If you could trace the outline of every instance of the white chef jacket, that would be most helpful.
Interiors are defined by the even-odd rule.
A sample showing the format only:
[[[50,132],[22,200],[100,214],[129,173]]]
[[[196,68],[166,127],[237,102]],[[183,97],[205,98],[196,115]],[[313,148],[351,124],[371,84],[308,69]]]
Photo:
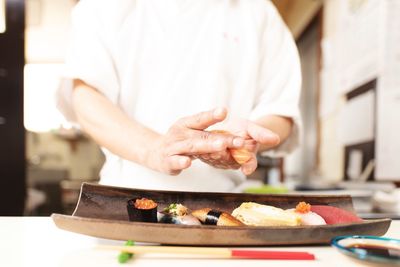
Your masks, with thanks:
[[[281,115],[293,118],[295,125],[290,138],[277,150],[290,151],[295,147],[299,138],[300,119],[298,106],[301,84],[299,57],[293,38],[271,2],[263,0],[83,0],[78,3],[73,12],[73,34],[69,53],[66,60],[66,77],[70,79],[80,79],[98,90],[135,120],[160,133],[166,133],[169,127],[179,118],[217,107],[227,107],[231,117],[239,117],[253,120],[269,114]],[[197,160],[193,162],[192,166],[177,176],[162,174],[120,157],[103,148],[107,160],[100,174],[102,184],[140,188],[191,191],[232,191],[246,179],[240,171],[216,169]],[[69,120],[75,121],[75,117],[71,105],[71,87],[61,87],[59,93],[59,107]]]

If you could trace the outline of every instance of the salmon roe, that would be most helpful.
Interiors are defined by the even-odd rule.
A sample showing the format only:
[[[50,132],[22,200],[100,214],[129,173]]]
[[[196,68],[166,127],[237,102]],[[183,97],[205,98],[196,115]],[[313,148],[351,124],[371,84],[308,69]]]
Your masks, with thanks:
[[[306,213],[310,212],[311,208],[311,205],[305,202],[299,202],[296,207],[296,212],[302,213]]]
[[[145,198],[140,198],[142,199],[136,199],[135,203],[134,204],[135,208],[140,209],[152,209],[156,207],[157,205],[153,200]]]

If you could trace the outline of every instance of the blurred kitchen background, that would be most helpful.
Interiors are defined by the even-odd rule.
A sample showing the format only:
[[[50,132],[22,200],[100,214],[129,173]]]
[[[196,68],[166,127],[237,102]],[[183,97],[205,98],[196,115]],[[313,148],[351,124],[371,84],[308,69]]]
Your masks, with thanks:
[[[357,212],[365,217],[400,216],[400,193],[396,187],[400,185],[400,96],[400,0],[274,0],[275,4],[296,39],[302,62],[303,82],[301,105],[304,127],[301,147],[291,155],[283,158],[272,158],[267,155],[260,155],[258,169],[242,190],[248,192],[274,193],[300,191],[305,194],[352,194]],[[71,214],[74,209],[82,182],[96,182],[104,157],[96,144],[72,125],[65,121],[56,107],[55,92],[60,83],[60,76],[69,39],[71,11],[77,0],[0,0],[0,215],[48,215],[54,212]]]

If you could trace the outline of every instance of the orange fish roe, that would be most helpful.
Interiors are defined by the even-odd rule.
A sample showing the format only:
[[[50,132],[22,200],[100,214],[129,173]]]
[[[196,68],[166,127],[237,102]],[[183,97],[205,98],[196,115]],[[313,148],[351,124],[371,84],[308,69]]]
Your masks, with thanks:
[[[296,207],[295,211],[301,213],[306,213],[310,212],[311,208],[311,205],[305,202],[299,202],[297,206]]]
[[[154,201],[149,199],[143,198],[139,199],[136,199],[134,206],[138,209],[152,209],[156,207],[157,205]]]

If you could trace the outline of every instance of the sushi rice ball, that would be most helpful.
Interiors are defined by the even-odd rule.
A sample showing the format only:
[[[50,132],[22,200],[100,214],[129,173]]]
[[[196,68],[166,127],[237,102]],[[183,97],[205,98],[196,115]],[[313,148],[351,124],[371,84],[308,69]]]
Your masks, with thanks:
[[[300,202],[296,207],[295,209],[291,209],[287,210],[286,211],[295,213],[301,217],[301,225],[325,225],[327,224],[323,218],[319,215],[316,213],[311,211],[311,205],[305,202]]]

